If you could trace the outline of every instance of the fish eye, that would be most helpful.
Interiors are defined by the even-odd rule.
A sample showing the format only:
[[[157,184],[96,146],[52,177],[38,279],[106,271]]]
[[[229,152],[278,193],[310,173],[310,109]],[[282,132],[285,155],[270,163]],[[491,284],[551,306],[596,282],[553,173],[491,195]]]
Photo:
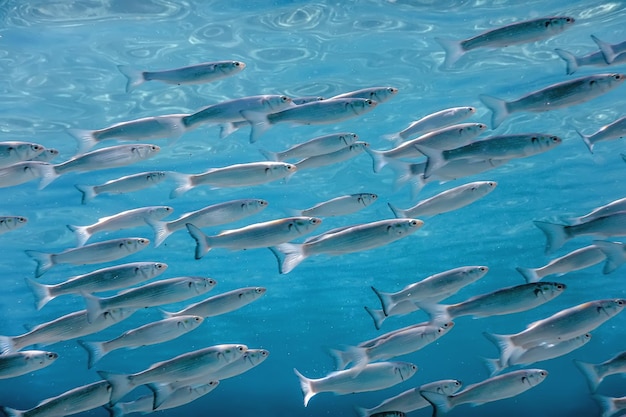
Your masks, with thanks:
[[[291,164],[287,164],[289,165],[286,165],[286,169],[289,171],[294,171],[296,170],[296,166]]]
[[[624,300],[621,300],[621,299],[617,301],[617,303],[619,306],[623,306],[624,304]]]
[[[156,151],[160,149],[159,147],[155,145],[151,145],[150,148],[151,150]]]
[[[202,319],[200,317],[194,317],[194,321],[198,322]]]
[[[236,61],[234,62],[234,66],[238,67],[239,65],[240,67],[240,63]]]
[[[267,206],[268,204],[268,202],[264,200],[258,200],[259,204],[259,205],[263,206]]]
[[[282,102],[287,102],[291,101],[288,97],[284,96],[281,96],[280,99]]]
[[[218,283],[213,279],[209,279],[208,282],[211,285],[215,285]]]
[[[369,99],[367,99],[366,102],[368,105],[372,105],[373,104],[373,100]]]
[[[563,284],[557,284],[556,287],[559,290],[563,290],[567,287]]]
[[[155,263],[155,268],[158,269],[162,269],[166,266],[164,264],[158,263],[156,265]]]
[[[575,20],[572,18],[568,17],[565,19],[567,23],[573,23]]]
[[[621,80],[623,78],[621,74],[616,74],[612,77],[616,80]]]
[[[547,377],[547,373],[544,371],[540,371],[539,373],[540,375],[545,377],[546,375]]]
[[[37,151],[38,150],[42,149],[42,146],[41,146],[37,144],[34,144],[30,147],[32,147],[32,149]]]
[[[258,295],[259,294],[263,292],[264,291],[260,288],[256,288],[255,291]]]

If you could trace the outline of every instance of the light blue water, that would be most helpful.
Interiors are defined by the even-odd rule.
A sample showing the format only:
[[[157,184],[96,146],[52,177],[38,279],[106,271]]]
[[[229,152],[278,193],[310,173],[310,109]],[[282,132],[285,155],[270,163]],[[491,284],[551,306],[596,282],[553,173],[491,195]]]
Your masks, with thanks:
[[[545,237],[531,222],[580,215],[625,195],[624,141],[601,142],[591,155],[574,129],[590,133],[625,114],[624,86],[590,102],[543,114],[518,113],[487,134],[542,132],[562,136],[564,143],[548,153],[511,162],[488,173],[443,184],[429,183],[414,200],[407,189],[393,190],[394,172],[372,173],[371,159],[366,153],[342,164],[299,172],[291,180],[252,187],[214,190],[201,186],[176,199],[168,198],[173,182],[126,195],[102,195],[83,206],[74,184],[96,184],[140,171],[160,169],[196,174],[213,167],[263,160],[258,148],[277,151],[320,135],[338,131],[355,131],[376,150],[391,146],[381,136],[398,131],[422,116],[447,107],[470,105],[478,108],[471,120],[490,124],[491,113],[478,99],[479,93],[512,99],[554,83],[607,70],[584,66],[572,77],[565,74],[565,63],[552,51],[559,47],[580,56],[597,50],[590,34],[614,44],[625,40],[626,9],[622,2],[556,1],[343,1],[339,2],[101,1],[4,1],[0,6],[0,128],[3,140],[30,140],[61,151],[55,163],[69,159],[76,153],[76,141],[64,131],[68,128],[97,129],[125,120],[170,113],[186,113],[223,100],[259,94],[318,95],[326,97],[366,87],[389,85],[400,89],[398,96],[362,117],[327,126],[275,126],[252,146],[245,128],[221,141],[217,126],[207,125],[184,135],[175,145],[154,141],[163,148],[158,156],[137,165],[89,173],[67,173],[39,192],[35,182],[0,190],[2,214],[21,215],[30,219],[23,229],[0,236],[2,291],[0,302],[0,335],[22,334],[24,324],[36,325],[85,307],[81,297],[63,296],[37,311],[24,278],[34,277],[35,263],[24,250],[58,252],[75,246],[76,240],[65,224],[88,225],[105,216],[140,206],[167,204],[175,208],[174,216],[234,198],[264,198],[271,204],[264,212],[233,224],[204,231],[211,233],[286,216],[288,208],[304,208],[339,195],[360,192],[377,192],[380,201],[354,215],[326,219],[319,230],[390,218],[389,202],[404,208],[451,187],[478,180],[498,181],[497,190],[469,207],[432,218],[415,235],[378,249],[342,256],[309,258],[288,275],[279,275],[275,258],[266,248],[233,252],[217,248],[200,260],[193,260],[194,242],[185,231],[177,232],[158,248],[153,247],[118,262],[92,266],[58,265],[39,280],[50,284],[106,266],[133,261],[160,261],[170,265],[164,277],[203,274],[219,281],[211,295],[246,286],[265,286],[268,294],[244,309],[206,320],[199,329],[171,342],[134,350],[116,350],[88,371],[86,352],[73,340],[46,347],[61,356],[53,365],[39,372],[0,382],[0,405],[26,410],[46,398],[100,379],[96,370],[133,373],[187,351],[221,343],[241,343],[271,351],[269,360],[247,373],[222,382],[214,392],[192,404],[164,412],[162,416],[349,416],[356,405],[370,407],[407,389],[439,379],[456,378],[468,385],[489,377],[480,357],[496,357],[497,351],[481,332],[516,333],[532,322],[589,300],[626,296],[623,268],[603,276],[601,264],[560,278],[569,287],[563,295],[542,307],[514,315],[481,319],[459,318],[452,332],[421,351],[400,358],[420,366],[414,378],[382,391],[342,396],[322,392],[305,409],[294,367],[307,376],[320,378],[334,369],[325,347],[357,343],[427,318],[420,312],[388,319],[378,332],[363,307],[380,308],[370,285],[390,292],[435,273],[463,265],[488,265],[489,274],[447,301],[454,302],[524,281],[515,266],[540,267],[552,259],[544,254]],[[590,344],[567,356],[532,366],[549,370],[547,381],[517,397],[474,408],[461,404],[450,416],[592,416],[601,414],[572,358],[599,363],[626,349],[624,317],[618,316],[594,331]],[[511,22],[550,15],[568,15],[577,19],[574,26],[556,37],[526,45],[471,51],[450,71],[439,70],[444,55],[434,36],[462,39]],[[150,81],[131,93],[124,93],[125,79],[115,68],[120,63],[143,69],[162,69],[221,59],[238,59],[248,66],[238,75],[215,83],[196,86],[170,86]],[[86,340],[105,340],[160,317],[156,309],[149,309]],[[154,237],[149,227],[96,235],[93,241],[129,236]],[[613,375],[598,390],[609,396],[626,396],[623,380]],[[590,243],[590,237],[569,241],[553,258]],[[99,408],[81,415],[106,416],[108,411]],[[129,395],[129,400],[147,392],[143,387]],[[609,71],[624,71],[624,66],[614,65]],[[430,408],[412,414],[429,416]]]

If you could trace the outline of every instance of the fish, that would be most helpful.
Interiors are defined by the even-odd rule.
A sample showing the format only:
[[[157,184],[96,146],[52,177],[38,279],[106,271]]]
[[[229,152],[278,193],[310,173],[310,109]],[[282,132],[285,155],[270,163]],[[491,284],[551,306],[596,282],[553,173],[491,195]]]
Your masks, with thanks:
[[[219,168],[213,168],[199,174],[192,174],[170,173],[179,185],[170,193],[170,198],[175,198],[200,185],[208,185],[219,188],[230,187],[242,187],[267,183],[285,178],[294,174],[297,169],[296,165],[283,162],[254,162],[250,163],[236,164]]]
[[[302,216],[300,217],[290,217],[252,224],[238,229],[228,230],[224,231],[217,235],[209,236],[204,233],[194,225],[190,223],[186,225],[189,232],[196,242],[195,259],[201,259],[207,252],[216,247],[226,248],[232,250],[239,250],[268,247],[276,245],[290,240],[311,232],[321,225],[322,221],[320,218]]]
[[[606,61],[602,51],[597,51],[581,56],[576,56],[569,52],[559,48],[554,50],[557,55],[566,62],[566,72],[568,76],[576,72],[580,67],[587,66],[593,66],[606,67],[610,65]],[[615,64],[626,62],[626,54],[621,53],[616,57]]]
[[[449,69],[467,52],[479,48],[494,48],[505,47],[513,45],[533,42],[549,38],[562,32],[569,27],[575,22],[574,18],[567,16],[556,16],[554,17],[546,17],[518,22],[486,31],[478,35],[460,41],[438,37],[434,39],[442,46],[445,51],[445,58],[442,68]]]
[[[428,302],[438,302],[456,293],[462,288],[480,279],[486,275],[489,270],[488,266],[463,266],[438,273],[406,286],[401,290],[393,293],[383,292],[372,286],[371,288],[380,300],[385,315],[390,315],[392,310],[397,306],[406,302],[411,302],[412,304]]]
[[[244,62],[230,60],[224,61],[206,62],[173,69],[154,71],[143,71],[137,70],[125,65],[118,65],[117,68],[127,79],[126,92],[130,92],[147,81],[159,81],[167,84],[180,85],[187,85],[207,83],[219,80],[236,74],[242,71],[246,66]]]
[[[63,282],[52,285],[41,284],[26,277],[26,283],[32,291],[35,298],[35,304],[38,311],[50,301],[59,296],[66,294],[78,294],[82,292],[99,292],[113,290],[128,287],[144,281],[157,277],[167,270],[168,264],[157,262],[136,262],[99,269],[89,273],[72,277]]]
[[[348,98],[354,98],[369,99],[377,102],[378,103],[382,103],[392,98],[399,92],[399,88],[392,87],[386,86],[388,87],[374,87],[362,89],[344,93],[328,98],[327,100],[341,99]]]
[[[37,325],[26,333],[16,336],[0,336],[0,352],[2,355],[16,352],[28,346],[35,345],[48,345],[96,333],[126,319],[136,311],[135,309],[111,309],[98,317],[96,320],[90,323],[87,319],[87,311],[83,310],[70,313],[51,321]]]
[[[606,261],[603,270],[603,274],[608,274],[612,272],[626,262],[626,245],[620,242],[616,242],[602,241],[597,240],[592,242],[594,246],[598,247],[603,253],[606,258]]]
[[[54,159],[59,155],[59,151],[57,149],[51,148],[45,148],[43,152],[36,156],[28,159],[28,161],[32,161],[49,162]]]
[[[114,231],[132,228],[147,224],[148,220],[159,220],[171,214],[175,210],[169,206],[148,206],[124,211],[110,216],[99,218],[97,222],[93,224],[84,226],[67,225],[68,229],[73,232],[77,239],[79,247],[84,245],[94,234],[106,231]]]
[[[500,335],[484,332],[483,335],[500,349],[500,363],[505,364],[509,362],[510,358],[515,358],[524,350],[538,345],[556,343],[577,337],[593,330],[621,312],[626,304],[626,300],[620,299],[602,299],[588,302],[564,309],[546,318],[530,324],[525,330],[515,334],[507,335]]]
[[[457,392],[462,386],[462,382],[454,379],[447,379],[424,384],[414,388],[405,391],[393,397],[386,399],[377,406],[369,409],[357,407],[356,411],[359,417],[373,417],[378,413],[398,411],[406,413],[431,406],[420,393],[420,391],[428,391],[441,393],[445,395],[451,395]]]
[[[115,350],[123,348],[128,348],[132,349],[143,346],[152,345],[175,339],[195,329],[203,322],[204,318],[199,316],[180,316],[149,323],[127,331],[117,337],[107,341],[93,341],[77,340],[78,344],[84,348],[88,354],[88,368],[90,369],[107,354]]]
[[[545,253],[548,254],[553,252],[562,247],[568,241],[577,237],[589,235],[605,237],[622,236],[626,236],[626,211],[620,211],[593,219],[576,225],[566,225],[541,221],[535,221],[533,222],[545,235],[547,239]]]
[[[595,35],[591,35],[592,40],[597,44],[599,48],[602,53],[607,64],[613,64],[622,53],[626,52],[626,41],[621,42],[617,44],[610,44],[606,42],[601,40],[597,37]]]
[[[210,278],[190,276],[186,276],[155,281],[136,288],[131,288],[109,297],[97,297],[87,293],[82,293],[88,313],[88,320],[92,322],[105,312],[113,308],[142,308],[178,302],[203,294],[213,289],[217,283],[214,279]]]
[[[370,205],[376,201],[378,197],[377,194],[369,193],[357,193],[355,194],[343,195],[317,204],[309,208],[296,211],[297,215],[302,216],[329,217],[341,216],[354,213]]]
[[[384,135],[383,137],[398,144],[403,141],[458,123],[473,115],[476,111],[475,107],[469,106],[462,106],[443,109],[423,117],[411,123],[408,127],[401,131],[393,134]]]
[[[273,152],[261,149],[260,151],[265,158],[270,161],[284,161],[290,159],[302,159],[319,155],[326,154],[337,151],[355,143],[358,139],[358,135],[350,132],[341,132],[317,137],[305,142],[297,144],[281,152]]]
[[[590,135],[585,135],[577,130],[577,132],[581,137],[591,153],[593,153],[593,148],[597,142],[620,139],[626,136],[626,117],[623,117],[609,124],[604,126],[594,133]]]
[[[326,154],[312,156],[301,160],[295,163],[295,165],[298,171],[306,169],[316,168],[333,164],[339,163],[359,155],[369,148],[369,143],[360,141],[358,141],[339,150]]]
[[[170,235],[177,231],[185,228],[186,223],[191,223],[198,227],[204,227],[215,226],[236,221],[257,213],[268,207],[268,201],[261,199],[238,199],[207,206],[202,209],[186,213],[177,219],[168,222],[151,219],[146,221],[153,229],[155,233],[154,246],[157,247],[163,243]]]
[[[77,156],[59,164],[53,165],[56,175],[66,174],[70,172],[89,172],[117,167],[127,166],[155,156],[160,152],[160,146],[149,144],[132,144],[128,145],[117,145],[99,149]]]
[[[585,102],[604,94],[620,86],[623,82],[626,76],[618,73],[598,74],[578,78],[554,84],[537,91],[533,92],[513,101],[507,101],[484,94],[479,96],[480,100],[492,111],[492,128],[496,128],[511,114],[517,112],[544,112]]]
[[[394,316],[400,316],[408,314],[415,311],[419,311],[419,307],[415,303],[408,301],[403,301],[396,304],[386,315],[384,309],[375,309],[365,306],[365,311],[372,317],[375,326],[377,330],[380,330],[384,321],[389,317]]]
[[[532,268],[516,267],[516,269],[524,278],[528,283],[537,282],[543,278],[550,275],[562,275],[574,271],[586,268],[597,264],[604,261],[606,257],[605,253],[596,245],[591,245],[575,250],[561,257],[554,259],[544,266],[536,268]]]
[[[516,357],[509,359],[508,364],[502,364],[498,358],[494,359],[490,358],[483,358],[486,366],[490,372],[490,376],[494,376],[510,366],[523,365],[528,365],[547,360],[563,356],[583,346],[591,340],[591,334],[587,333],[575,338],[552,344],[543,344],[529,348]]]
[[[262,287],[245,287],[226,292],[215,296],[210,297],[204,300],[189,306],[177,312],[168,312],[162,310],[162,314],[167,318],[171,318],[192,315],[206,318],[224,314],[238,309],[243,307],[258,299],[266,293],[266,288]]]
[[[470,385],[461,391],[451,395],[447,395],[428,391],[421,391],[422,396],[433,406],[433,416],[436,416],[440,413],[446,413],[460,404],[468,403],[475,406],[516,396],[534,387],[543,382],[548,375],[548,371],[541,369],[523,369],[492,377],[478,383]]]
[[[99,376],[110,382],[113,388],[110,400],[111,405],[117,403],[120,399],[140,385],[162,382],[177,381],[191,379],[200,374],[207,374],[213,370],[217,370],[241,357],[247,349],[247,345],[239,344],[225,344],[211,346],[197,350],[184,353],[168,360],[155,363],[145,370],[132,374],[120,374],[107,371],[98,371]],[[155,397],[153,406],[155,410],[160,404],[160,399]]]
[[[85,411],[91,410],[104,405],[109,402],[112,388],[111,384],[106,381],[101,380],[87,385],[76,387],[57,396],[42,401],[36,406],[28,410],[17,410],[6,407],[1,408],[4,413],[10,417],[24,417],[29,416],[48,417],[67,416]]]
[[[370,99],[356,98],[339,98],[330,100],[317,101],[304,104],[285,109],[274,113],[264,113],[248,110],[240,112],[243,116],[251,125],[250,143],[254,143],[258,138],[275,124],[280,123],[291,123],[309,125],[326,124],[338,122],[359,116],[372,110],[376,107],[378,103]]]
[[[83,154],[95,146],[104,141],[112,140],[123,141],[138,141],[169,138],[169,145],[173,144],[177,139],[185,133],[185,128],[182,122],[182,118],[188,114],[173,114],[169,115],[153,116],[121,122],[112,125],[105,128],[93,130],[83,129],[68,129],[67,133],[76,139],[78,143],[78,154]]]
[[[99,185],[86,185],[76,184],[75,187],[81,192],[82,196],[81,204],[85,204],[100,194],[122,194],[140,190],[156,185],[166,179],[167,173],[163,171],[151,171],[149,172],[143,172],[126,176],[111,180]]]
[[[415,232],[423,225],[423,221],[416,219],[388,219],[341,228],[337,231],[330,231],[306,240],[303,244],[291,243],[283,243],[269,248],[278,260],[280,274],[287,274],[305,259],[311,256],[322,254],[334,256],[371,249],[388,244],[408,236]]]
[[[52,365],[58,358],[58,354],[53,352],[37,350],[30,350],[0,355],[0,379],[6,379],[28,374]]]
[[[26,254],[37,262],[35,274],[37,278],[41,276],[57,264],[66,264],[81,265],[102,263],[117,260],[130,255],[147,248],[150,243],[149,239],[138,237],[131,237],[129,238],[121,238],[98,242],[75,248],[71,248],[59,253],[46,253],[33,250],[25,250]]]
[[[510,314],[530,310],[546,303],[561,295],[566,288],[565,284],[553,282],[543,282],[539,283],[530,283],[502,288],[492,292],[475,296],[465,301],[450,305],[423,303],[418,303],[419,307],[428,314],[432,324],[443,324],[462,316],[487,317]]]
[[[19,216],[0,216],[0,235],[20,228],[26,225],[28,221],[27,217]]]
[[[52,164],[46,162],[32,161],[26,161],[24,162],[20,162],[4,167],[0,167],[0,188],[6,188],[22,184],[31,181],[35,179],[39,179],[38,189],[41,190],[55,180],[58,176]]]
[[[45,147],[37,143],[18,141],[0,141],[0,168],[4,168],[19,162],[27,161],[38,156],[45,151]]]
[[[585,215],[578,217],[569,218],[565,219],[565,222],[570,225],[576,225],[600,218],[601,217],[623,211],[626,211],[626,197],[624,197],[613,201],[609,203],[594,209],[589,213]]]
[[[612,397],[596,394],[591,396],[598,404],[602,411],[601,417],[610,417],[615,416],[621,413],[626,407],[626,397]]]
[[[523,158],[536,155],[550,150],[562,143],[562,139],[556,136],[538,133],[520,134],[494,136],[468,144],[454,149],[443,150],[416,145],[419,150],[428,157],[424,172],[424,178],[428,178],[432,173],[439,170],[451,161],[461,159],[468,159],[472,161],[497,160],[509,160],[517,158]]]
[[[374,414],[373,417],[404,417],[407,415],[403,412],[399,411],[384,411],[386,412],[382,412]]]
[[[626,350],[625,352],[621,352],[604,362],[595,364],[574,359],[575,364],[584,376],[591,392],[595,392],[606,376],[624,373],[626,372]]]
[[[359,392],[375,391],[393,386],[411,378],[418,370],[417,366],[408,362],[377,362],[365,366],[363,370],[358,370],[352,369],[337,371],[331,373],[323,378],[313,379],[307,378],[294,368],[294,372],[298,376],[301,388],[304,398],[304,406],[306,407],[312,397],[322,392],[332,392],[340,395]]]
[[[387,204],[397,218],[411,218],[427,216],[432,216],[456,210],[472,203],[492,192],[498,184],[494,181],[477,181],[449,189],[427,199],[421,201],[417,204],[407,209],[399,209],[390,203]]]

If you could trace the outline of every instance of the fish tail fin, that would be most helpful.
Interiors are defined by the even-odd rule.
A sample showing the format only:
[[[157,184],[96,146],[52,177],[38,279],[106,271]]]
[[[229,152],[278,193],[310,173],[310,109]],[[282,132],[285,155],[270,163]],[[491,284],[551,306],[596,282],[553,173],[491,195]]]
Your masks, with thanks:
[[[271,122],[266,114],[261,112],[249,111],[241,111],[242,116],[250,123],[251,127],[250,139],[250,143],[254,143],[261,135],[271,128]]]
[[[60,175],[56,171],[55,166],[50,164],[42,164],[38,165],[38,169],[41,179],[39,183],[38,188],[40,191],[46,187],[56,179]]]
[[[35,298],[35,304],[38,311],[51,300],[56,297],[51,294],[50,289],[51,286],[47,285],[41,284],[29,278],[24,279],[31,290]]]
[[[597,394],[592,396],[592,397],[598,404],[602,410],[601,417],[611,417],[619,411],[615,404],[615,398]]]
[[[388,203],[388,206],[391,210],[396,218],[405,218],[407,217],[406,212],[405,210],[400,209],[396,207],[390,203]]]
[[[574,359],[573,362],[579,369],[585,377],[591,392],[595,392],[597,389],[602,379],[597,370],[596,366],[593,364]]]
[[[436,37],[435,39],[445,51],[445,57],[441,68],[449,69],[463,56],[465,52],[460,42],[455,40]]]
[[[357,369],[359,374],[369,362],[366,348],[355,346],[349,346],[345,345],[338,349],[329,349],[329,353],[334,359],[337,371],[345,369],[352,363],[351,369]]]
[[[186,226],[189,233],[196,242],[195,259],[200,259],[207,253],[212,249],[209,243],[209,238],[204,232],[194,225],[190,223],[186,223]]]
[[[606,42],[601,40],[594,35],[591,35],[592,40],[597,44],[602,53],[607,64],[612,64],[617,55],[612,45]]]
[[[165,127],[169,132],[169,137],[168,144],[172,144],[176,142],[186,131],[186,129],[182,119],[183,116],[177,115],[166,115],[164,116],[159,116],[157,119],[158,123]]]
[[[492,112],[492,129],[497,128],[509,115],[508,103],[504,100],[491,96],[482,94],[479,98]]]
[[[159,309],[159,311],[161,315],[164,319],[175,317],[177,314],[172,312],[168,312],[168,311],[161,309]]]
[[[77,190],[81,192],[82,196],[81,202],[83,205],[87,203],[89,201],[96,197],[95,187],[93,186],[74,184],[76,185],[74,185]]]
[[[0,336],[0,355],[16,352],[17,350],[13,341],[13,338],[9,336]]]
[[[593,150],[594,144],[590,141],[591,136],[585,135],[577,129],[575,129],[576,131],[582,139],[585,144],[590,152],[591,153],[593,154]]]
[[[348,365],[352,362],[351,358],[345,350],[332,348],[328,348],[327,350],[329,354],[333,359],[335,366],[335,370],[342,370],[346,369]]]
[[[417,303],[418,307],[422,310],[429,316],[429,320],[431,324],[441,325],[449,322],[453,319],[449,312],[448,305],[443,304],[429,303]]]
[[[566,72],[569,76],[578,70],[578,63],[576,58],[573,54],[558,48],[555,51],[559,57],[563,59],[566,63]]]
[[[500,351],[500,364],[503,368],[508,365],[510,359],[516,351],[516,346],[508,335],[501,335],[484,332],[483,331],[483,335],[490,341],[496,345]]]
[[[83,296],[86,306],[87,314],[87,318],[89,323],[93,323],[104,311],[102,304],[102,299],[91,294],[86,293],[85,291],[80,294]]]
[[[221,140],[229,136],[242,127],[244,125],[242,124],[236,123],[230,122],[229,123],[225,123],[220,125],[220,132],[219,136]]]
[[[117,67],[120,72],[127,78],[126,91],[127,93],[130,92],[145,82],[146,80],[144,76],[144,72],[125,65],[118,65]]]
[[[391,310],[396,304],[396,301],[393,299],[392,294],[379,291],[379,290],[372,286],[370,287],[379,299],[381,303],[382,309],[386,317]]]
[[[545,252],[547,254],[551,253],[558,249],[562,247],[569,238],[567,231],[566,226],[559,224],[552,223],[540,221],[534,221],[534,223],[545,235],[547,240]]]
[[[446,161],[444,157],[443,150],[421,146],[416,146],[420,152],[427,156],[426,164],[424,170],[423,177],[424,179],[428,178],[437,170],[446,165]]]
[[[98,141],[94,134],[94,130],[80,129],[67,129],[66,132],[78,141],[78,154],[83,154],[91,149],[97,145]]]
[[[105,404],[104,407],[109,413],[109,417],[123,417],[125,414],[125,409],[122,403],[119,403],[112,406]]]
[[[81,340],[77,340],[78,344],[86,350],[88,354],[88,369],[91,369],[95,363],[102,359],[108,352],[106,349],[104,342],[92,342]]]
[[[175,198],[179,197],[184,194],[190,190],[194,187],[191,175],[175,172],[171,172],[170,175],[173,178],[177,185],[175,189],[170,192],[170,198]]]
[[[89,230],[89,226],[83,226],[67,225],[68,229],[73,232],[76,237],[78,243],[78,247],[84,246],[87,241],[91,238],[92,234]]]
[[[293,369],[299,380],[301,388],[304,398],[304,406],[307,407],[308,403],[313,396],[318,393],[314,390],[314,385],[312,380],[304,376],[295,368]]]
[[[171,385],[167,384],[159,384],[151,383],[146,385],[153,393],[153,404],[152,409],[156,411],[175,390],[173,389]]]
[[[259,152],[269,161],[273,161],[277,162],[281,161],[281,160],[277,152],[273,152],[262,149],[259,149]]]
[[[592,242],[596,246],[604,253],[606,257],[606,261],[603,270],[603,274],[608,274],[612,272],[626,262],[626,247],[621,243],[617,242],[603,241],[596,240]]]
[[[383,310],[376,309],[372,309],[366,306],[364,307],[366,311],[372,318],[374,322],[376,330],[380,330],[382,323],[386,320],[387,316],[385,315]]]
[[[36,277],[38,278],[41,276],[55,265],[54,259],[53,258],[53,254],[47,253],[31,250],[27,250],[26,253],[29,257],[33,258],[37,263],[37,267],[35,273]]]
[[[376,173],[380,172],[389,162],[389,158],[385,156],[383,152],[374,150],[366,146],[365,150],[371,157],[373,161],[373,171]]]
[[[21,417],[24,415],[24,411],[18,410],[12,408],[6,407],[0,407],[0,410],[8,417]]]
[[[147,219],[146,221],[153,230],[155,235],[154,246],[157,247],[161,245],[174,231],[169,228],[168,222],[155,220],[151,219]]]
[[[541,279],[542,278],[538,276],[537,269],[532,268],[516,267],[516,270],[523,276],[527,283],[534,283],[540,281]]]
[[[306,258],[306,254],[303,253],[303,244],[285,243],[269,248],[276,257],[279,264],[279,274],[286,274],[293,270],[297,266]]]
[[[358,417],[369,417],[371,412],[371,410],[363,407],[356,406],[355,405],[354,410]]]
[[[112,390],[110,400],[110,404],[115,404],[128,393],[134,389],[134,385],[129,375],[125,374],[121,374],[105,371],[96,371],[100,376],[111,384]]]
[[[492,377],[496,375],[501,372],[504,368],[501,364],[500,359],[498,358],[482,358],[483,362],[489,371],[490,373],[490,377]]]
[[[435,417],[441,413],[446,413],[451,410],[453,406],[450,402],[449,398],[447,395],[429,391],[420,391],[420,395],[433,406],[433,417]]]

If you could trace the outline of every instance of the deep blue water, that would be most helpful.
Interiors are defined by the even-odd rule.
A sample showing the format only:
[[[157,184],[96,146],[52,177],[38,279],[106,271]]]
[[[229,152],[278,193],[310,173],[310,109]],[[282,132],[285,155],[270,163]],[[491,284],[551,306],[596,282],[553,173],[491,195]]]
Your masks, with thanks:
[[[488,265],[490,273],[445,302],[454,302],[524,281],[514,267],[536,267],[591,242],[589,237],[574,239],[553,255],[544,255],[545,237],[532,221],[577,216],[624,196],[624,141],[600,142],[591,155],[574,129],[590,133],[624,115],[624,86],[587,103],[545,113],[516,113],[487,134],[543,132],[564,138],[561,146],[544,154],[513,161],[486,173],[441,184],[430,183],[413,199],[407,187],[395,191],[393,170],[373,174],[371,159],[366,153],[341,164],[299,172],[289,180],[251,187],[224,189],[197,188],[176,199],[168,198],[173,185],[170,179],[154,188],[121,195],[101,195],[84,206],[74,184],[96,184],[137,172],[157,169],[193,173],[232,164],[263,160],[258,148],[277,151],[329,132],[354,131],[375,150],[391,147],[382,136],[399,131],[422,116],[447,107],[466,105],[478,108],[471,120],[491,125],[491,113],[477,98],[483,93],[511,100],[554,83],[605,71],[625,71],[624,66],[582,67],[573,75],[566,74],[564,61],[553,52],[558,47],[580,56],[598,50],[590,34],[613,44],[625,40],[626,7],[622,2],[556,1],[444,1],[238,2],[202,1],[9,1],[0,2],[0,128],[3,140],[33,141],[60,151],[56,164],[76,154],[76,141],[65,132],[68,128],[97,129],[125,120],[171,113],[187,113],[224,100],[258,94],[315,95],[327,97],[362,88],[387,85],[400,89],[397,96],[361,117],[330,125],[300,126],[277,125],[251,145],[247,127],[222,140],[217,126],[207,125],[186,134],[171,146],[159,139],[160,155],[136,165],[88,173],[68,173],[40,191],[35,181],[0,190],[2,214],[27,216],[28,225],[0,237],[2,280],[0,335],[21,335],[24,325],[36,325],[85,307],[81,296],[60,296],[38,312],[24,278],[34,278],[35,263],[24,251],[58,252],[77,245],[66,224],[89,225],[101,217],[142,206],[165,204],[175,208],[172,218],[207,205],[238,198],[264,198],[271,204],[256,216],[205,231],[211,233],[286,216],[289,209],[306,207],[343,194],[363,192],[378,193],[378,201],[360,212],[343,217],[326,219],[317,231],[393,217],[386,203],[405,208],[451,187],[478,180],[498,181],[497,190],[470,206],[425,220],[423,228],[409,237],[378,249],[335,257],[321,256],[308,259],[287,275],[279,275],[275,257],[266,249],[239,251],[216,249],[200,260],[194,260],[194,242],[185,230],[172,235],[165,244],[104,265],[57,265],[38,280],[50,284],[106,266],[135,261],[160,261],[170,265],[163,277],[190,275],[211,276],[219,284],[208,296],[245,286],[265,286],[267,295],[240,310],[206,320],[198,330],[164,344],[113,352],[88,371],[86,352],[73,340],[46,347],[61,356],[53,365],[35,373],[0,382],[0,405],[22,410],[75,387],[99,380],[97,369],[131,373],[188,351],[220,343],[240,343],[270,351],[270,358],[253,370],[222,382],[214,392],[192,404],[163,412],[163,416],[215,415],[240,416],[349,416],[355,406],[370,407],[409,388],[439,379],[456,378],[468,385],[489,377],[480,357],[496,357],[497,351],[481,332],[514,333],[560,310],[594,299],[625,297],[624,268],[605,276],[601,264],[558,278],[569,286],[562,296],[538,308],[514,315],[477,319],[460,317],[452,331],[425,349],[398,359],[414,362],[420,369],[412,379],[382,391],[341,396],[319,393],[305,409],[294,367],[307,376],[319,378],[334,370],[326,346],[354,345],[383,333],[426,319],[422,312],[388,319],[378,332],[363,307],[380,308],[370,285],[391,292],[435,273],[463,265]],[[549,370],[547,381],[517,397],[474,408],[461,404],[450,416],[593,416],[601,414],[572,358],[599,363],[626,349],[624,317],[619,315],[592,332],[591,343],[564,357],[531,366]],[[574,16],[576,23],[563,33],[543,41],[498,49],[481,49],[467,53],[452,70],[442,72],[443,50],[433,39],[438,36],[463,39],[493,28],[521,20],[552,15]],[[166,69],[227,58],[245,62],[245,71],[215,83],[193,86],[172,86],[150,81],[129,94],[124,91],[125,79],[115,66],[123,64],[142,69]],[[86,340],[105,340],[160,317],[156,309],[148,309]],[[93,241],[132,236],[154,238],[150,227],[94,235]],[[623,380],[611,375],[597,392],[612,396],[626,396]],[[80,415],[105,416],[108,412],[100,408]],[[142,388],[129,395],[128,400],[147,392]],[[430,408],[412,414],[430,415]],[[185,301],[168,309],[183,308]]]

